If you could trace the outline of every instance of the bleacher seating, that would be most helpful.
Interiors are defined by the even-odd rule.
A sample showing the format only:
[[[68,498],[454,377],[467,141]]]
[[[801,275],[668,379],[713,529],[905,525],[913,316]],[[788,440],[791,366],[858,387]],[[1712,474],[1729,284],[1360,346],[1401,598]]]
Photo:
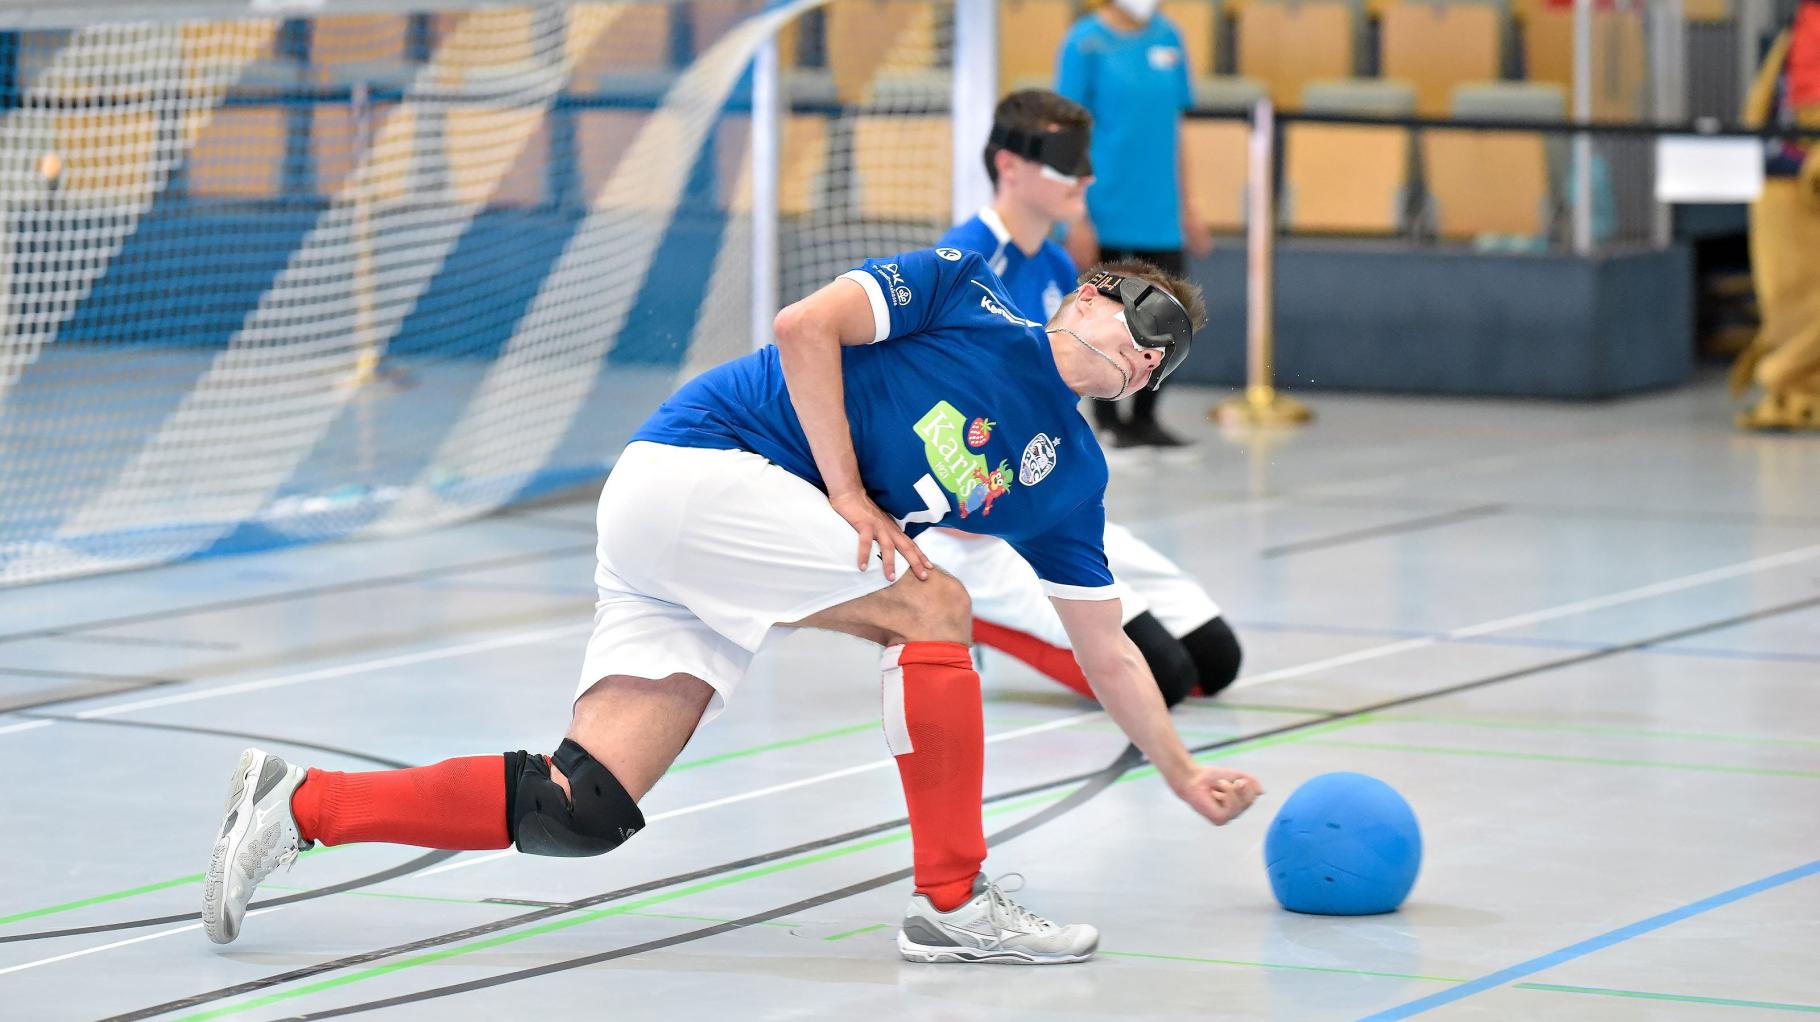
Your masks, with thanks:
[[[1422,169],[1435,234],[1446,240],[1470,239],[1485,235],[1546,236],[1553,230],[1556,188],[1552,180],[1547,142],[1541,132],[1454,130],[1426,130],[1421,139]],[[1456,88],[1451,114],[1460,119],[1560,121],[1565,115],[1565,99],[1559,88],[1545,83],[1487,83]]]
[[[1410,132],[1403,128],[1291,122],[1284,129],[1284,165],[1281,203],[1285,224],[1294,232],[1341,234],[1397,234],[1405,225],[1412,185]],[[1368,79],[1310,83],[1303,96],[1304,112],[1393,117],[1408,117],[1415,111],[1417,92],[1407,83]]]

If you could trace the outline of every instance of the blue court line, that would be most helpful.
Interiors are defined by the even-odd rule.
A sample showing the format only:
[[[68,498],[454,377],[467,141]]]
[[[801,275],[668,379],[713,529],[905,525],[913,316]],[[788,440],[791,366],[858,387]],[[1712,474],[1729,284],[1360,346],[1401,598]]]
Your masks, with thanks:
[[[1726,891],[1454,987],[1363,1018],[1359,1022],[1391,1022],[1411,1017],[1573,960],[1685,919],[1820,872],[1820,859],[1806,864]]]
[[[1238,628],[1268,632],[1297,632],[1374,638],[1427,639],[1456,644],[1593,651],[1607,649],[1612,644],[1577,640],[1511,636],[1507,637],[1489,636],[1451,637],[1447,633],[1417,629],[1376,628],[1256,621],[1234,621]],[[1732,659],[1761,662],[1820,663],[1820,653],[1740,650],[1716,647],[1664,644],[1640,647],[1628,652],[1646,655]]]

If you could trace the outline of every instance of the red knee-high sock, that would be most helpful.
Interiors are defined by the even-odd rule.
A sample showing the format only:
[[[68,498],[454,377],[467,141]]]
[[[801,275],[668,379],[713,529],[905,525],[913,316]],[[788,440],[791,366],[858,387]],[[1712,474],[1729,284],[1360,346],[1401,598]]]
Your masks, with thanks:
[[[896,759],[909,812],[913,846],[915,888],[940,910],[948,912],[967,900],[986,853],[982,816],[983,752],[983,716],[980,682],[967,645],[947,642],[915,642],[887,648],[882,659],[883,720],[887,743]]]
[[[1003,626],[976,619],[973,626],[973,635],[975,642],[1003,652],[1021,661],[1041,673],[1089,699],[1097,698],[1080,668],[1072,650],[1051,645],[1033,635]]]
[[[291,797],[301,837],[328,845],[362,842],[382,842],[454,850],[498,849],[510,846],[507,827],[504,756],[494,755],[457,758],[424,767],[386,771],[346,773],[312,769]]]

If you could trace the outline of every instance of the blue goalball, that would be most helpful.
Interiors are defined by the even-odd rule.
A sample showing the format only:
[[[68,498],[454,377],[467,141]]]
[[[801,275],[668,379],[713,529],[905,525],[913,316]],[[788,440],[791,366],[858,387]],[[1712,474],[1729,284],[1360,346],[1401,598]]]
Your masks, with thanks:
[[[1286,800],[1272,822],[1263,849],[1272,890],[1280,905],[1293,912],[1328,915],[1365,915],[1395,911],[1404,900],[1416,879],[1422,856],[1422,840],[1416,817],[1407,802],[1387,783],[1353,771],[1319,775],[1303,784]]]

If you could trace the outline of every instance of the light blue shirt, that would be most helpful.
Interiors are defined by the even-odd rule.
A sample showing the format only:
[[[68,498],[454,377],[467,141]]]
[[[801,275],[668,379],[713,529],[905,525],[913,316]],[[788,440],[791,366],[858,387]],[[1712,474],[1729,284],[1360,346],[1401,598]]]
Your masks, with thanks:
[[[1057,92],[1085,107],[1094,116],[1091,153],[1097,180],[1086,193],[1090,214],[1103,247],[1166,250],[1180,249],[1183,245],[1178,152],[1180,115],[1193,104],[1185,51],[1176,27],[1158,14],[1136,33],[1116,32],[1092,15],[1078,21],[1063,42],[1058,61]]]

